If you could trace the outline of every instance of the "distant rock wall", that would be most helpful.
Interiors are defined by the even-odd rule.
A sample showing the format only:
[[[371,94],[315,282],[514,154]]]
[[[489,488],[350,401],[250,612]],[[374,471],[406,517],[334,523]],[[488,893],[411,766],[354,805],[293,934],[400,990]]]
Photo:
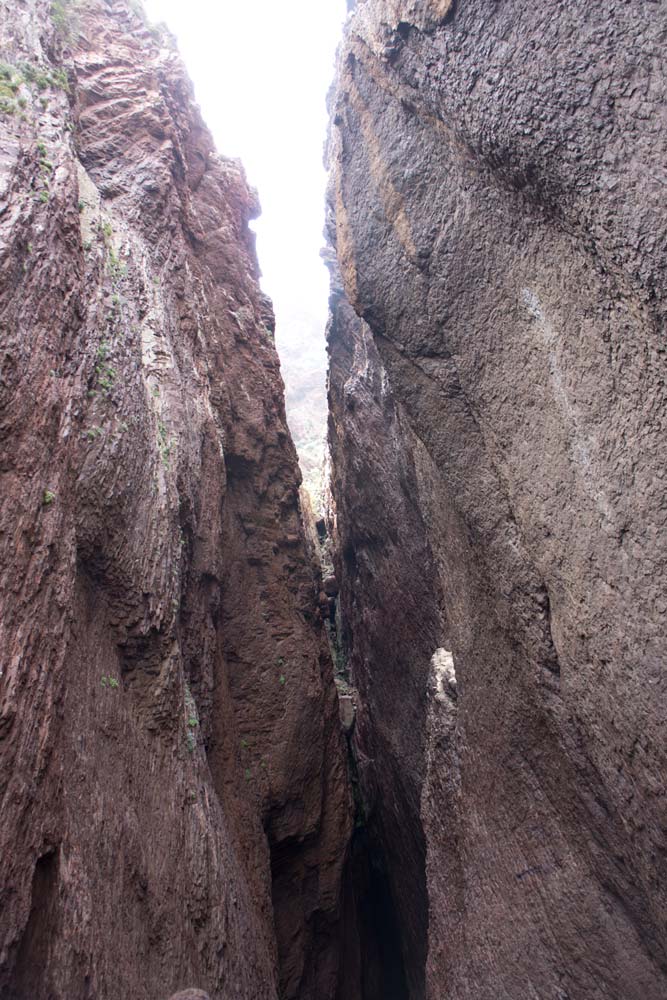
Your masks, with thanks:
[[[364,1],[348,18],[331,105],[330,230],[347,298],[364,323],[351,319],[335,294],[331,370],[333,473],[344,620],[361,704],[355,742],[367,792],[380,787],[373,811],[403,932],[411,998],[445,1000],[551,997],[561,1000],[659,1000],[667,994],[665,937],[667,853],[665,642],[666,587],[665,408],[666,91],[664,2],[450,3]],[[426,875],[406,892],[402,882],[426,854]]]
[[[334,997],[338,976],[341,879],[351,828],[351,805],[330,658],[317,617],[317,595],[298,508],[298,467],[286,423],[270,302],[259,292],[254,240],[247,223],[259,210],[238,163],[216,155],[171,39],[123,1],[0,3],[0,402],[0,995],[17,1000],[160,1000],[183,988],[199,987],[214,1000]]]

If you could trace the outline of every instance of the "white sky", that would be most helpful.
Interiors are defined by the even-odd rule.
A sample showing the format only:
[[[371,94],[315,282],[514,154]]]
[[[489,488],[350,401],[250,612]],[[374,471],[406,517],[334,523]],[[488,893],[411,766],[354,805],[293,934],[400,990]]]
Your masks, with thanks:
[[[165,21],[176,37],[205,120],[211,130],[220,154],[241,157],[250,183],[258,189],[263,215],[254,223],[263,287],[273,299],[278,321],[277,340],[289,336],[290,315],[311,315],[323,341],[328,295],[328,277],[318,254],[323,242],[325,175],[321,157],[327,124],[325,98],[333,76],[334,53],[346,11],[345,0],[293,0],[287,5],[268,0],[143,0],[150,20]]]

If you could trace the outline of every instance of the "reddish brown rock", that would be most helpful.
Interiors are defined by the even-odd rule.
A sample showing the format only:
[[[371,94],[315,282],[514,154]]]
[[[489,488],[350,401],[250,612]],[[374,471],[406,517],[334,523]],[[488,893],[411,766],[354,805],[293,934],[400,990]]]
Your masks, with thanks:
[[[216,154],[173,45],[122,1],[53,5],[29,0],[0,11],[0,46],[5,64],[0,130],[0,651],[0,995],[17,1000],[156,999],[195,982],[214,1000],[334,997],[337,979],[340,882],[351,822],[345,760],[329,654],[315,619],[317,597],[298,509],[298,468],[286,421],[270,304],[260,292],[250,220],[259,209],[238,163]]]
[[[348,640],[361,699],[356,730],[361,773],[381,772],[377,836],[414,871],[426,852],[425,892],[397,893],[393,860],[389,869],[402,936],[413,929],[409,996],[454,1000],[538,997],[566,1000],[662,1000],[667,994],[667,859],[665,643],[665,302],[665,144],[664,3],[500,4],[477,0],[456,4],[364,0],[349,17],[332,101],[331,180],[332,231],[348,299],[371,328],[378,356],[374,359],[362,324],[332,356],[334,471]],[[420,510],[443,598],[442,632],[407,661],[400,646],[410,627],[403,614],[413,534],[392,523],[392,490],[397,510]],[[388,446],[411,458],[414,477],[404,475]],[[380,659],[368,632],[382,637],[387,653]],[[398,414],[391,434],[382,412]],[[404,794],[385,805],[388,786]],[[383,739],[384,753],[361,754]]]

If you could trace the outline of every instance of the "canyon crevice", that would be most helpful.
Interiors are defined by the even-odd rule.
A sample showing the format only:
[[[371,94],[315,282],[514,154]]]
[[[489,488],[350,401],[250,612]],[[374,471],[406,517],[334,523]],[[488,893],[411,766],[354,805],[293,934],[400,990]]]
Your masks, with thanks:
[[[168,30],[150,25],[134,0],[0,0],[0,998],[11,1000],[663,1000],[667,992],[667,803],[665,396],[667,4],[662,0],[531,3],[488,0],[350,0],[329,106],[327,222],[330,492],[327,516],[313,523],[287,422],[271,304],[261,290],[252,229],[260,205],[238,162],[217,153]]]

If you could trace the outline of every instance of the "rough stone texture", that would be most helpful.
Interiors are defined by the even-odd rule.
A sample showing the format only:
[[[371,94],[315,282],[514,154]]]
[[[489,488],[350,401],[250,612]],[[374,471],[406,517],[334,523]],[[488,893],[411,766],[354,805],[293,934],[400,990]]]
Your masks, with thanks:
[[[173,995],[168,1000],[210,1000],[209,995],[200,990],[196,989],[188,989]]]
[[[428,930],[425,994],[433,1000],[515,1000],[522,998],[661,1000],[667,993],[667,852],[665,646],[665,420],[666,78],[664,70],[667,6],[664,2],[513,3],[467,0],[438,13],[436,4],[364,1],[349,17],[331,107],[331,228],[348,300],[371,328],[380,358],[370,361],[364,327],[354,329],[347,370],[332,357],[334,476],[346,573],[369,556],[356,518],[374,504],[377,517],[391,517],[385,477],[395,475],[396,510],[404,504],[405,484],[378,451],[376,398],[355,388],[351,414],[342,405],[349,386],[377,384],[383,364],[401,423],[398,436],[412,453],[416,485],[410,488],[423,518],[443,597],[444,621],[429,671],[420,647],[404,680],[393,679],[398,659],[390,652],[404,640],[403,590],[394,586],[413,554],[400,535],[394,552],[348,581],[338,568],[353,646],[366,643],[376,615],[389,653],[364,671],[359,655],[352,677],[360,692],[356,740],[380,740],[385,730],[414,747],[393,775],[392,787],[407,788],[399,821],[382,823],[386,854],[402,855],[402,867],[417,868],[420,824],[427,854]],[[363,455],[386,471],[360,475]],[[417,970],[412,970],[411,997],[423,996]],[[406,719],[424,742],[405,734]],[[414,800],[421,787],[421,825]]]
[[[1,0],[0,47],[4,61],[0,113],[0,488],[0,996],[19,1000],[158,1000],[195,982],[214,1000],[333,997],[337,987],[339,887],[352,820],[330,656],[318,625],[317,598],[298,508],[298,468],[286,424],[270,303],[259,292],[253,237],[247,224],[259,209],[237,162],[217,156],[170,38],[146,26],[131,4],[93,0],[84,6],[40,0]]]
[[[329,434],[332,470],[331,489],[335,514],[333,534],[337,578],[341,581],[342,642],[350,675],[358,691],[353,747],[358,766],[364,818],[372,851],[387,870],[391,904],[395,910],[405,974],[415,996],[423,994],[428,908],[425,880],[425,847],[420,812],[424,767],[426,693],[431,655],[442,643],[440,586],[419,503],[416,473],[409,428],[399,407],[395,403],[368,326],[358,318],[343,295],[334,268],[330,321],[327,335],[330,358],[329,389]],[[366,982],[367,998],[403,997],[394,973],[374,991]]]

